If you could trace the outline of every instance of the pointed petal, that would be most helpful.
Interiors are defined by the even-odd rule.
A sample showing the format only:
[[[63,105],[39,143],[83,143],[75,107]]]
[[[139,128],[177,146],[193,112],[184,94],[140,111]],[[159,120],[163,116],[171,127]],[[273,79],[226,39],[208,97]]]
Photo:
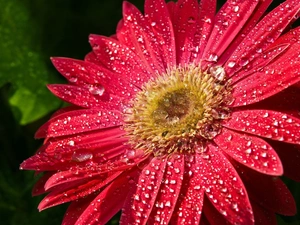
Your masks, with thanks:
[[[285,215],[294,215],[296,212],[296,205],[294,199],[292,195],[284,183],[279,179],[281,178],[275,177],[267,176],[252,170],[242,165],[237,165],[237,169],[247,188],[250,198],[254,201],[259,204],[263,207],[273,212]]]
[[[299,70],[300,60],[299,53],[300,43],[298,44],[294,44],[292,48],[290,48],[277,60],[265,67],[260,71],[258,71],[234,85],[233,96],[235,100],[232,106],[239,106],[246,105],[258,102],[278,93],[292,85],[300,81],[300,68]]]
[[[288,115],[283,113],[274,111],[266,110],[247,110],[243,111],[232,112],[230,120],[224,121],[223,126],[231,129],[248,133],[263,137],[268,138],[279,141],[287,142],[289,143],[300,144],[300,119]]]
[[[165,57],[163,58],[164,62],[164,68],[173,68],[176,64],[176,50],[174,34],[173,28],[170,16],[168,10],[167,6],[164,0],[145,0],[144,10],[145,12],[145,17],[147,17],[149,23],[152,28],[156,42],[160,44],[160,54]]]
[[[174,10],[175,14],[173,23],[176,43],[176,51],[177,63],[182,65],[186,65],[190,62],[191,52],[193,45],[195,33],[199,31],[196,28],[196,22],[198,18],[198,4],[197,0],[179,0],[176,5],[176,7]]]
[[[285,44],[281,44],[271,48],[269,48],[260,55],[255,58],[254,60],[249,63],[246,70],[241,70],[235,74],[232,78],[231,76],[232,83],[235,83],[242,79],[248,77],[250,74],[250,76],[256,72],[261,73],[263,68],[265,67],[282,55],[285,53],[290,46],[290,44],[286,43]],[[247,63],[247,61],[244,62]]]
[[[44,187],[46,182],[47,182],[50,177],[55,173],[53,172],[48,172],[44,173],[42,177],[36,182],[32,190],[32,196],[36,196],[42,194],[44,194],[46,191]]]
[[[238,0],[236,1],[227,1],[219,11],[215,18],[215,24],[208,42],[205,49],[203,58],[210,61],[215,61],[215,57],[220,57],[221,55],[240,31],[251,15],[259,1],[257,0]]]
[[[122,129],[118,127],[116,128],[104,129],[99,131],[95,131],[87,132],[83,134],[79,134],[71,135],[67,137],[62,136],[62,137],[49,138],[47,142],[39,149],[38,153],[47,153],[51,155],[62,152],[70,151],[74,151],[79,149],[83,149],[87,147],[91,149],[92,145],[90,144],[95,144],[99,143],[103,148],[103,144],[114,143],[120,143],[120,140],[125,133]],[[102,149],[102,153],[103,151],[106,149]]]
[[[91,172],[91,170],[87,168],[82,168],[84,169],[76,170],[72,170],[60,171],[52,175],[47,181],[44,186],[45,190],[48,190],[54,187],[61,186],[65,184],[70,183],[76,182],[77,183],[85,179],[86,180],[87,178],[91,179],[100,174],[97,172]]]
[[[300,182],[300,149],[299,145],[289,144],[281,142],[276,142],[274,141],[270,143],[274,146],[274,148],[277,152],[282,162],[284,169],[284,176],[286,176],[298,182]]]
[[[243,63],[247,64],[245,70],[241,70],[236,73],[233,77],[231,77],[233,83],[249,75],[258,71],[258,72],[267,65],[275,60],[281,60],[280,56],[284,54],[286,55],[291,54],[295,48],[294,46],[298,42],[299,44],[300,28],[300,27],[298,27],[281,36],[272,44],[264,51],[261,49],[257,49],[257,52],[262,54],[260,54],[252,60],[254,61],[249,62],[249,64],[247,60],[243,62]],[[228,66],[230,65],[230,67],[235,65],[235,63],[231,62]],[[290,53],[285,52],[288,48]]]
[[[277,221],[276,216],[274,212],[266,209],[262,207],[258,204],[254,202],[251,202],[252,207],[253,209],[255,220],[255,225],[277,225]]]
[[[68,135],[106,128],[122,125],[122,120],[121,113],[117,111],[111,111],[108,113],[95,109],[91,109],[85,110],[78,110],[64,113],[49,120],[49,121],[39,128],[35,135],[36,138],[53,137],[63,136]]]
[[[79,199],[71,202],[64,216],[62,223],[62,225],[74,225],[78,219],[81,215],[94,199],[98,194],[99,193],[93,193],[83,198]]]
[[[214,141],[224,152],[237,161],[241,163],[250,168],[262,173],[270,175],[275,175],[279,176],[283,174],[283,167],[281,163],[280,159],[275,151],[267,142],[260,138],[251,135],[238,133],[224,128],[221,134],[216,137]]]
[[[103,87],[94,87],[91,89],[69,85],[55,84],[51,84],[53,85],[48,85],[48,89],[55,95],[65,101],[84,108],[96,108],[104,110],[114,110],[112,109],[119,110],[122,106],[122,99],[117,96],[111,95],[103,91]]]
[[[90,62],[100,66],[104,66],[106,65],[102,65],[104,64],[98,59],[96,54],[92,51],[93,52],[90,52],[85,56],[84,61]]]
[[[298,118],[300,117],[300,100],[299,102],[300,96],[300,88],[294,85],[282,91],[271,97],[259,102],[252,105],[247,106],[247,109],[266,109],[274,111],[279,111],[283,113],[285,113]]]
[[[81,198],[99,190],[101,188],[108,184],[118,176],[119,176],[121,172],[116,173],[109,176],[105,175],[103,175],[97,179],[90,180],[89,176],[85,179],[79,181],[81,182],[77,182],[67,183],[56,188],[41,201],[38,207],[40,211],[63,203],[73,201],[77,199]]]
[[[185,163],[184,176],[180,193],[175,210],[174,211],[173,216],[169,224],[199,224],[202,211],[204,195],[204,191],[199,184],[201,183],[201,173],[199,172],[198,163],[193,155],[185,155]]]
[[[164,175],[163,181],[160,188],[159,192],[156,198],[154,206],[150,215],[149,222],[151,224],[163,224],[167,225],[171,218],[178,198],[180,193],[184,171],[184,157],[180,155],[171,155],[168,159],[167,164]]]
[[[44,171],[63,170],[67,170],[73,167],[78,167],[79,164],[82,168],[88,165],[91,169],[92,168],[96,167],[100,174],[100,168],[104,173],[108,170],[113,170],[113,161],[119,162],[121,154],[123,154],[128,150],[128,146],[125,146],[124,143],[127,139],[117,139],[104,142],[98,140],[93,142],[87,143],[77,144],[73,141],[67,146],[56,146],[55,150],[51,152],[42,151],[38,153],[26,160],[21,164],[21,168],[28,170]],[[126,162],[121,161],[124,165]]]
[[[203,210],[204,215],[207,220],[209,225],[233,225],[222,215],[221,214],[212,204],[208,199],[206,196],[205,199]],[[202,217],[201,220],[202,222]]]
[[[58,71],[69,80],[69,82],[73,84],[91,89],[94,87],[98,87],[103,86],[103,91],[108,91],[108,92],[121,97],[128,97],[128,95],[134,95],[137,90],[136,88],[126,82],[121,76],[110,71],[104,68],[88,62],[84,61],[66,58],[51,58],[52,62]]]
[[[242,181],[237,173],[233,167],[227,159],[222,153],[219,149],[210,144],[208,148],[207,152],[201,153],[196,155],[197,160],[202,163],[198,163],[199,168],[203,168],[201,173],[203,176],[202,181],[202,185],[205,190],[206,195],[210,201],[214,206],[229,222],[234,223],[238,223],[242,225],[254,225],[254,220],[252,210],[246,190]]]
[[[165,71],[162,57],[159,53],[159,45],[153,38],[154,34],[152,32],[149,28],[149,25],[146,20],[141,13],[135,6],[125,0],[123,3],[123,23],[119,27],[117,34],[118,40],[123,43],[127,46],[139,56],[144,63],[152,73],[161,73]]]
[[[218,61],[218,64],[223,65],[228,59],[236,49],[238,45],[242,42],[245,37],[255,26],[260,19],[264,14],[273,0],[259,0],[259,2],[256,7],[251,16],[248,20],[243,26],[241,30],[234,39]]]
[[[199,16],[197,20],[196,31],[197,31],[194,36],[194,50],[192,50],[192,52],[190,62],[201,63],[202,58],[204,51],[206,45],[209,40],[210,35],[213,28],[214,22],[214,18],[216,11],[217,1],[215,0],[201,0],[199,4],[199,10],[198,14]]]
[[[280,35],[298,13],[300,9],[300,2],[297,0],[290,0],[286,1],[264,17],[249,33],[231,56],[225,66],[225,69],[228,74],[233,74],[237,71],[246,66],[248,63],[254,59],[272,44]],[[234,63],[234,67],[229,65]]]
[[[129,190],[129,185],[133,182],[134,178],[138,176],[137,171],[131,172],[126,172],[120,176],[105,188],[89,205],[84,211],[75,224],[75,225],[90,224],[90,225],[105,224],[119,211],[124,203],[127,194]]]
[[[115,73],[120,74],[123,79],[127,80],[138,87],[140,87],[146,82],[154,75],[147,71],[147,67],[143,61],[132,51],[126,46],[120,42],[114,39],[109,38],[104,36],[96,35],[90,35],[89,39],[90,43],[93,48],[93,50],[99,59],[106,65],[106,67]],[[133,74],[132,71],[136,71]]]
[[[123,210],[121,218],[120,223],[125,225],[129,224],[133,224],[138,220],[140,225],[146,224],[152,209],[161,184],[164,172],[166,165],[166,160],[162,160],[155,157],[149,163],[143,170],[140,175],[137,183],[131,184],[133,185],[132,192],[128,193],[128,198],[123,206]]]

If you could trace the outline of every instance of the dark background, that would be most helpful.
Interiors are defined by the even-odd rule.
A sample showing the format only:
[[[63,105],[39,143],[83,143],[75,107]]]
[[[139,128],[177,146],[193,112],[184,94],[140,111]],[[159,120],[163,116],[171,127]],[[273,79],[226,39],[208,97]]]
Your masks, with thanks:
[[[63,106],[62,102],[52,96],[45,86],[48,83],[61,83],[65,82],[55,70],[49,61],[50,56],[62,56],[81,59],[91,50],[87,39],[90,33],[100,34],[108,36],[114,34],[116,25],[122,15],[122,0],[0,0],[0,152],[0,223],[6,225],[49,225],[60,224],[68,204],[46,210],[40,213],[37,210],[37,205],[43,196],[31,198],[31,190],[36,180],[32,171],[19,171],[19,164],[25,159],[31,156],[41,144],[41,140],[33,140],[34,133],[41,124],[45,122],[56,109]],[[300,185],[292,181],[284,179],[295,197],[300,209]],[[279,225],[290,224],[296,225],[300,223],[300,214],[294,217],[278,217]],[[141,9],[143,8],[143,0],[129,0]],[[117,224],[117,217],[112,220],[111,224]],[[275,0],[272,7],[282,2]],[[220,5],[225,1],[218,1]]]

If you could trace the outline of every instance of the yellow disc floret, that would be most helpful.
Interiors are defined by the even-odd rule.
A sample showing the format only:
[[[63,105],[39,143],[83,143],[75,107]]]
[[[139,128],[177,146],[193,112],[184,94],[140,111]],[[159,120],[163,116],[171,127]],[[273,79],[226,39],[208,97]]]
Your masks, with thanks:
[[[229,110],[226,106],[230,98],[231,91],[227,82],[225,82],[224,70],[220,67],[216,67],[212,68],[208,71],[202,71],[200,67],[190,66],[191,67],[173,69],[151,81],[145,84],[132,103],[133,107],[126,115],[125,129],[128,135],[130,144],[137,149],[142,149],[147,153],[153,153],[157,156],[175,152],[194,151],[194,145],[203,146],[220,132],[220,121],[229,117]]]

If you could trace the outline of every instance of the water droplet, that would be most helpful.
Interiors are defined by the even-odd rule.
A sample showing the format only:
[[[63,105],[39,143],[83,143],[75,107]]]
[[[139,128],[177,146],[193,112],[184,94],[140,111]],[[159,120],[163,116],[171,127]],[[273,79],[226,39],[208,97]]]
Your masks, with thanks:
[[[236,63],[232,61],[228,63],[228,67],[231,68],[233,68],[234,67]]]
[[[252,150],[250,147],[249,149],[245,150],[246,155],[247,154],[251,154]]]
[[[225,79],[226,75],[224,68],[220,66],[213,66],[215,67],[211,67],[209,70],[210,74],[219,81],[223,81]]]
[[[68,145],[73,146],[75,145],[75,142],[72,140],[71,139],[68,143]]]
[[[241,58],[241,60],[239,64],[239,65],[243,67],[249,64],[249,60],[245,58]]]
[[[72,161],[79,162],[81,162],[89,160],[93,158],[93,154],[85,152],[74,152],[72,156]]]
[[[178,168],[174,168],[175,173],[178,173],[176,174],[180,173],[180,169]]]
[[[233,9],[234,12],[238,12],[239,10],[239,6],[234,6]]]
[[[196,22],[195,18],[193,17],[189,17],[188,19],[188,23],[192,24]]]
[[[69,80],[72,84],[73,83],[77,82],[78,78],[76,77],[73,77],[69,78]]]
[[[267,154],[268,153],[265,152],[261,153],[261,156],[264,158],[268,157],[267,156]]]
[[[170,207],[171,206],[171,202],[169,201],[168,200],[165,204],[165,206]]]
[[[267,111],[263,116],[265,118],[267,118],[269,115]]]
[[[202,188],[200,187],[202,186],[198,185],[193,188],[196,190],[200,190]]]
[[[105,88],[101,85],[94,85],[89,87],[89,92],[94,95],[97,95],[102,96],[104,94]]]

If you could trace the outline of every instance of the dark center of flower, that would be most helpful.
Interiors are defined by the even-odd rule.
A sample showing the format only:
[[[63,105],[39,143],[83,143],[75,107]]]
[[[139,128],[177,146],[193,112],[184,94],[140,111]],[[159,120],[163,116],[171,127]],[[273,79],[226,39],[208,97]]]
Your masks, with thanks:
[[[133,107],[128,112],[125,119],[126,121],[124,128],[128,135],[130,144],[136,149],[141,149],[148,153],[152,153],[156,156],[170,154],[174,152],[193,152],[197,148],[199,151],[199,146],[205,147],[206,143],[215,137],[220,131],[220,124],[221,120],[228,118],[230,114],[229,110],[226,106],[232,101],[231,96],[231,88],[225,78],[224,70],[220,67],[216,67],[212,68],[208,71],[203,71],[198,67],[191,66],[186,68],[177,68],[145,84],[132,103]]]
[[[152,116],[154,121],[157,125],[162,124],[169,124],[167,125],[173,124],[186,117],[193,108],[193,105],[189,96],[186,89],[181,89],[183,90],[177,90],[173,92],[166,93],[159,101],[158,99],[157,109],[153,111]]]

